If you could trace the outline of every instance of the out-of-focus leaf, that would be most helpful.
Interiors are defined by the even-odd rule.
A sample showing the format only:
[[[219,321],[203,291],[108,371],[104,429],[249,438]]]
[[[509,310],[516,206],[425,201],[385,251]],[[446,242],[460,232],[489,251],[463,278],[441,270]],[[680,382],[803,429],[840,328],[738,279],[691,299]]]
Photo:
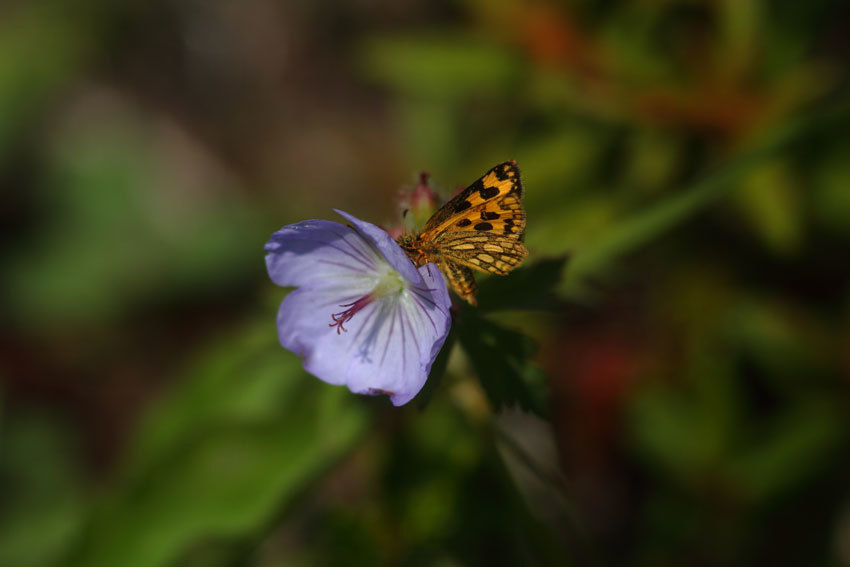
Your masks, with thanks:
[[[545,377],[540,369],[528,359],[534,354],[535,346],[532,340],[520,333],[501,327],[479,315],[476,309],[464,306],[455,324],[459,341],[469,358],[482,386],[494,408],[499,409],[505,406],[517,405],[522,409],[543,414],[545,410]]]
[[[240,328],[238,334],[227,336],[208,346],[205,353],[181,373],[182,378],[171,392],[149,411],[139,429],[126,465],[127,471],[146,471],[159,460],[179,451],[179,447],[195,438],[200,432],[217,430],[224,424],[237,424],[264,423],[277,417],[282,403],[287,403],[309,379],[302,369],[299,360],[280,348],[277,342],[273,322]]]
[[[575,511],[567,496],[569,488],[559,462],[557,443],[551,424],[535,415],[514,410],[506,410],[494,420],[496,446],[507,470],[530,512],[542,524],[548,527],[551,534],[566,536],[565,541],[551,542],[557,547],[561,547],[559,556],[582,556],[590,551],[585,548],[587,535],[579,529]]]
[[[91,33],[89,29],[94,4],[85,2],[77,4],[73,10],[69,10],[67,4],[50,0],[46,1],[4,6],[2,22],[0,26],[0,163],[4,160],[16,136],[40,107],[56,94],[57,90],[89,61],[91,46]]]
[[[571,258],[574,251],[586,249],[610,232],[612,226],[616,226],[622,204],[606,194],[578,199],[564,206],[528,208],[529,223],[526,229],[526,244],[532,256],[542,254],[553,256],[568,254]],[[573,276],[567,274],[561,284],[563,284]]]
[[[238,542],[260,530],[274,518],[277,512],[341,455],[364,433],[367,420],[363,408],[346,389],[328,386],[305,374],[298,359],[278,346],[272,323],[229,344],[225,342],[188,374],[187,381],[151,413],[129,458],[130,469],[105,497],[72,564],[90,566],[104,565],[151,566],[172,564],[185,553],[206,541]]]
[[[446,373],[449,359],[457,338],[457,334],[452,328],[440,352],[434,362],[427,380],[424,386],[420,392],[415,398],[415,402],[418,407],[423,409],[428,405]]]
[[[718,197],[727,186],[731,174],[726,172],[699,184],[694,188],[682,194],[664,200],[653,208],[620,223],[587,247],[575,251],[568,273],[561,286],[561,291],[569,295],[582,295],[585,291],[588,278],[595,276],[612,264],[615,259],[641,247],[690,216]]]
[[[521,61],[515,53],[495,43],[487,43],[471,40],[465,37],[448,35],[426,36],[406,36],[376,38],[364,45],[360,54],[364,73],[402,93],[419,98],[455,99],[467,95],[473,95],[477,98],[495,98],[514,91],[522,71]]]
[[[396,107],[399,118],[399,124],[404,128],[405,138],[411,146],[411,152],[425,163],[431,164],[432,167],[444,166],[453,162],[458,150],[457,146],[452,142],[457,139],[457,133],[456,115],[451,105],[442,100],[416,101],[400,101]]]
[[[668,132],[653,130],[639,130],[630,137],[628,145],[628,155],[623,176],[625,185],[638,188],[642,194],[656,193],[670,182],[679,166],[684,148],[678,139]]]
[[[737,201],[756,233],[770,250],[779,255],[790,255],[801,247],[803,227],[802,210],[793,178],[793,173],[783,162],[772,161],[755,168],[741,180],[742,186]]]
[[[820,329],[800,313],[794,314],[781,304],[748,300],[735,305],[728,322],[728,336],[740,345],[744,355],[759,369],[762,376],[778,394],[791,400],[801,391],[824,384],[822,378],[830,375],[830,364],[839,348],[834,339],[824,336],[825,331]]]
[[[541,543],[551,536],[546,528],[529,516],[527,508],[517,494],[492,446],[491,416],[487,413],[472,416],[455,397],[450,404],[442,396],[412,420],[406,420],[396,428],[381,428],[383,434],[378,444],[382,453],[387,452],[380,480],[381,499],[370,498],[362,504],[344,504],[358,520],[358,525],[379,528],[372,536],[372,541],[380,544],[382,535],[392,532],[393,542],[388,560],[386,546],[376,546],[376,552],[384,557],[383,561],[369,561],[369,555],[359,562],[336,546],[337,538],[319,547],[329,559],[321,564],[384,564],[398,562],[398,549],[402,549],[402,562],[427,565],[477,565],[486,557],[496,564],[565,565],[564,552],[555,544],[550,551]],[[497,537],[504,533],[511,534],[509,538]],[[372,524],[377,518],[384,526]]]
[[[751,171],[753,167],[776,157],[778,153],[796,144],[802,144],[814,133],[834,129],[845,125],[850,117],[850,106],[841,105],[809,119],[784,125],[776,131],[771,131],[752,143],[753,148],[675,196],[667,198],[646,210],[621,223],[596,240],[592,245],[576,250],[567,275],[561,287],[562,292],[569,295],[582,295],[586,293],[589,279],[599,275],[611,266],[616,259],[643,246],[726,194],[740,179]]]
[[[823,161],[814,172],[814,184],[812,191],[813,211],[819,221],[831,231],[845,238],[850,238],[850,190],[850,162],[847,158],[850,153],[850,143],[843,143],[823,157]]]
[[[763,24],[767,21],[763,13],[765,5],[759,2],[736,2],[732,0],[726,0],[719,3],[718,11],[720,31],[723,35],[723,49],[719,52],[722,59],[721,67],[729,74],[744,73],[749,68],[757,54]]]
[[[476,41],[464,36],[447,34],[413,36],[409,35],[378,37],[364,43],[357,54],[364,75],[398,93],[395,106],[408,148],[420,163],[427,163],[434,169],[457,165],[458,155],[465,151],[463,119],[469,115],[460,103],[475,101],[501,101],[505,95],[513,95],[524,71],[521,60],[515,52],[495,42]],[[498,146],[498,140],[490,139],[488,146]]]
[[[45,176],[52,197],[43,203],[47,223],[26,246],[17,247],[5,282],[13,299],[10,314],[23,325],[35,326],[47,320],[54,326],[103,323],[142,301],[154,301],[165,294],[202,290],[209,294],[253,269],[262,270],[254,258],[266,235],[256,211],[252,211],[227,182],[224,175],[216,175],[215,164],[186,136],[138,116],[127,104],[106,94],[93,95],[68,122],[80,121],[79,127],[59,128],[54,138],[53,164]]]
[[[535,137],[526,141],[524,145],[518,149],[515,157],[522,172],[522,179],[526,189],[524,200],[527,209],[545,211],[554,207],[569,207],[569,200],[564,197],[576,194],[586,187],[603,156],[606,140],[604,133],[585,124],[565,121],[554,133]]]
[[[847,439],[846,420],[841,417],[840,410],[834,403],[827,400],[809,399],[793,410],[785,413],[777,420],[762,428],[764,434],[750,440],[740,451],[738,456],[730,463],[728,473],[732,482],[749,500],[762,501],[775,497],[814,476],[833,463],[830,458]]]
[[[65,432],[65,427],[36,413],[20,417],[4,416],[0,431],[0,503],[0,565],[41,566],[60,565],[62,558],[84,525],[86,507],[79,464],[73,461],[71,454],[75,444]]]
[[[722,355],[701,353],[697,360],[686,385],[680,388],[657,386],[645,389],[632,402],[629,430],[637,450],[649,466],[682,482],[688,482],[710,472],[729,450],[738,411],[739,399],[733,382],[735,378],[728,360],[724,360]]]
[[[564,269],[568,262],[567,258],[542,259],[532,264],[527,264],[511,272],[510,277],[491,277],[481,282],[478,294],[478,298],[481,309],[487,311],[507,309],[551,309],[557,304],[558,300],[554,291],[560,283]]]
[[[662,34],[658,33],[663,28],[666,12],[663,5],[642,6],[638,5],[624,5],[621,17],[612,19],[611,23],[601,31],[606,49],[610,51],[611,64],[617,74],[628,84],[657,84],[676,80],[675,58],[660,57],[658,52]]]

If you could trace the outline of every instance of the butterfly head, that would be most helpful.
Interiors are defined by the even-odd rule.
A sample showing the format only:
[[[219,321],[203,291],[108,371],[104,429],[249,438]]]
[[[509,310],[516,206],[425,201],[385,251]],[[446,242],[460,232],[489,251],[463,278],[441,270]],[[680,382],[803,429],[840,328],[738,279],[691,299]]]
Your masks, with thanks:
[[[422,248],[420,239],[415,234],[409,233],[404,233],[397,240],[397,242],[414,264],[418,267],[424,265],[427,261],[425,252]]]

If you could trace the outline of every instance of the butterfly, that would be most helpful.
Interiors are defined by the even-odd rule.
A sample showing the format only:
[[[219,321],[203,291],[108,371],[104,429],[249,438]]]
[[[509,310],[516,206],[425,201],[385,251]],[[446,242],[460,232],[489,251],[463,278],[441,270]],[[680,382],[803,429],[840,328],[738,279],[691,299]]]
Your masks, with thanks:
[[[523,189],[516,161],[508,161],[494,167],[440,208],[426,223],[419,234],[402,235],[397,241],[418,268],[430,262],[439,267],[458,296],[473,305],[477,304],[475,295],[477,290],[473,270],[500,275],[505,275],[520,265],[528,253],[522,241],[527,216],[522,206]]]

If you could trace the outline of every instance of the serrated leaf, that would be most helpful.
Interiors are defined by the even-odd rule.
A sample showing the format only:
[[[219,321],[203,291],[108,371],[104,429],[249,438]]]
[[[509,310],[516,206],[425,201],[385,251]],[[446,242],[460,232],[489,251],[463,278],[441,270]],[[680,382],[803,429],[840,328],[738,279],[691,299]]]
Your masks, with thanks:
[[[417,405],[420,409],[424,409],[431,400],[437,388],[440,384],[445,374],[450,356],[457,339],[457,333],[453,330],[451,330],[441,350],[434,362],[427,380],[423,388],[415,399]]]
[[[536,348],[534,342],[523,334],[502,327],[480,316],[474,308],[464,306],[455,324],[459,340],[467,355],[490,402],[497,411],[506,406],[516,405],[525,410],[543,414],[545,406],[544,400],[545,394],[543,373],[530,359]]]
[[[566,257],[539,260],[533,263],[528,263],[513,271],[506,277],[491,277],[481,282],[478,293],[478,300],[482,310],[528,309],[547,310],[558,304],[558,300],[555,290],[561,281],[564,269],[568,262]]]

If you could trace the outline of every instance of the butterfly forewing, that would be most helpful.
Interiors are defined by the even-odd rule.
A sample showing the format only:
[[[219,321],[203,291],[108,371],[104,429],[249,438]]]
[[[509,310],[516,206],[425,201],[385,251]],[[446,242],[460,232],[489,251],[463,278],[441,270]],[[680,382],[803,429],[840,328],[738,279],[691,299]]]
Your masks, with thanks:
[[[496,166],[448,202],[429,219],[422,231],[419,239],[426,240],[435,239],[440,233],[450,230],[492,230],[499,225],[504,233],[505,225],[504,220],[514,220],[511,215],[515,216],[518,210],[521,214],[521,229],[511,229],[514,234],[521,234],[525,224],[525,215],[520,203],[523,191],[518,167],[513,160]],[[513,221],[507,225],[513,226]]]

